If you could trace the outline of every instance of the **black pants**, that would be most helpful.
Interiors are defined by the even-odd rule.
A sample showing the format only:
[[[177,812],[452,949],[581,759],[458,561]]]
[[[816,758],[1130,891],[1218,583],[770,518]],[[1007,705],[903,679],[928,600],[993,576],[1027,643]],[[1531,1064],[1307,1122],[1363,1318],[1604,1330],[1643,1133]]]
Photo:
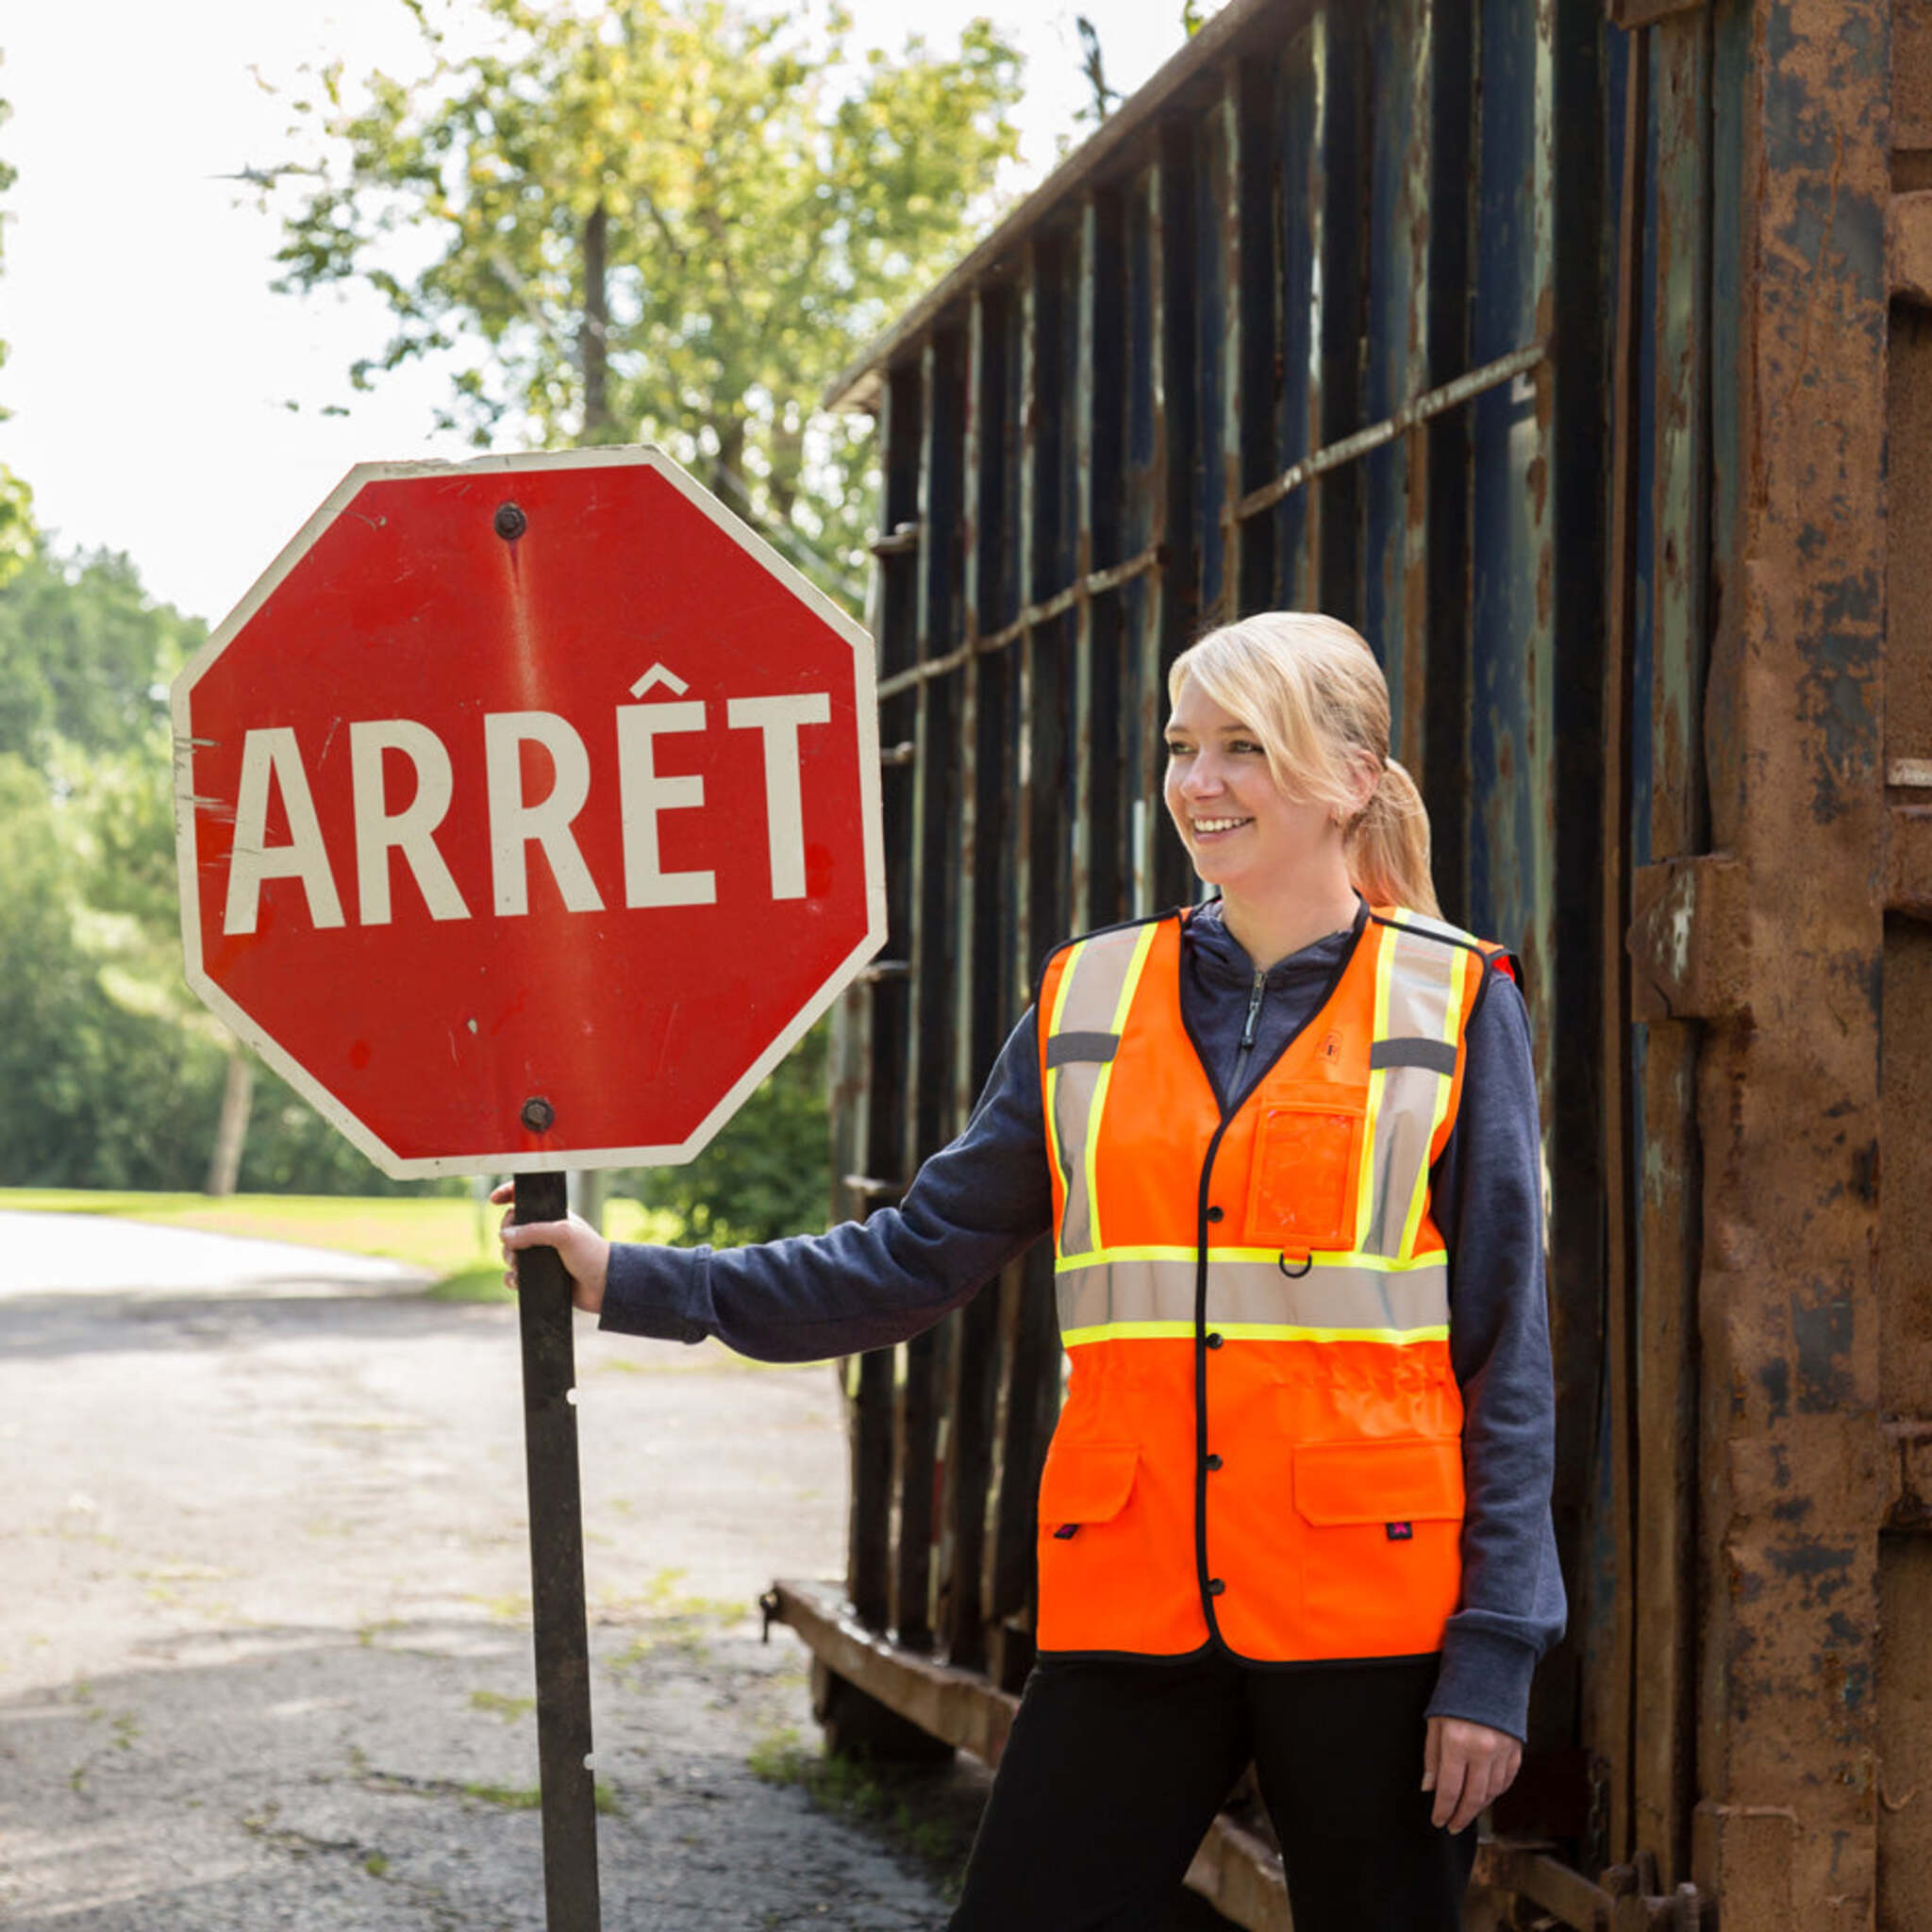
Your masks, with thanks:
[[[1437,1678],[1437,1660],[1265,1671],[1208,1657],[1180,1663],[1042,1662],[1030,1676],[973,1849],[950,1932],[1137,1932],[1160,1925],[1208,1826],[1251,1758],[1281,1843],[1295,1932],[1456,1932],[1475,1851],[1474,1825],[1454,1836],[1430,1823],[1433,1794],[1422,1792],[1425,1707]]]

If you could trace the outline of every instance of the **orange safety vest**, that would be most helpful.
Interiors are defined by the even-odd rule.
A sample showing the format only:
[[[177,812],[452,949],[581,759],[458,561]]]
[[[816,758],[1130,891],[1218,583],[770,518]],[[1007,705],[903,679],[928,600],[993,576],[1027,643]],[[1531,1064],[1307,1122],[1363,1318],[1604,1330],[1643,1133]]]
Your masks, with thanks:
[[[1464,1028],[1496,949],[1403,908],[1367,913],[1325,1002],[1227,1117],[1185,1028],[1180,1006],[1181,913],[1105,930],[1067,943],[1048,960],[1039,996],[1042,1091],[1053,1193],[1058,1321],[1071,1375],[1040,1489],[1038,1648],[1043,1653],[1186,1655],[1216,1641],[1241,1658],[1273,1662],[1406,1657],[1436,1652],[1460,1592],[1462,1398],[1448,1357],[1448,1255],[1430,1212],[1428,1173],[1451,1133],[1462,1087]]]

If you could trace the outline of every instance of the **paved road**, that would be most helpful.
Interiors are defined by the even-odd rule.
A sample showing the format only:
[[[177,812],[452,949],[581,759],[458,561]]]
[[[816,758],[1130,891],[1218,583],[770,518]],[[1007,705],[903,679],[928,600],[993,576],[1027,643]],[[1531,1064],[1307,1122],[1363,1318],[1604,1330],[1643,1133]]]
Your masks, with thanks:
[[[0,1214],[0,1922],[26,1932],[220,1932],[291,1927],[346,1932],[533,1932],[541,1925],[538,1814],[520,1804],[536,1780],[515,1311],[425,1301],[419,1277],[391,1264],[112,1221]],[[844,1443],[829,1369],[757,1369],[713,1348],[611,1341],[579,1327],[580,1404],[598,1764],[613,1807],[601,1825],[606,1924],[613,1928],[925,1928],[944,1919],[930,1872],[750,1769],[813,1743],[799,1645],[782,1629],[761,1648],[749,1606],[774,1574],[837,1574],[842,1566]]]

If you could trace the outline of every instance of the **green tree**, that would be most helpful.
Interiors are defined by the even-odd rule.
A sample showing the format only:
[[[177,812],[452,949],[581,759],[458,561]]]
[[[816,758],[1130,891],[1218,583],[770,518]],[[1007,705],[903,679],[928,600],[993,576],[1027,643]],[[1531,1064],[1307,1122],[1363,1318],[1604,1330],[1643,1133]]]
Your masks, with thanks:
[[[828,1066],[828,1023],[821,1020],[710,1143],[687,1166],[637,1170],[614,1178],[613,1190],[677,1214],[690,1237],[722,1246],[763,1241],[825,1226],[830,1174],[824,1094]]]
[[[39,541],[0,592],[0,876],[8,883],[8,913],[0,923],[0,1087],[10,1098],[0,1117],[0,1184],[188,1190],[203,1186],[235,1044],[190,997],[182,981],[175,896],[171,733],[166,707],[166,682],[204,639],[204,625],[147,598],[126,558],[104,552],[61,559]],[[239,1179],[249,1189],[328,1192],[397,1191],[281,1082],[265,1074]]]
[[[0,462],[0,584],[4,584],[32,557],[34,545],[34,526],[31,508],[31,493],[25,482],[6,465]],[[0,196],[4,196],[17,179],[17,169],[0,158]],[[11,117],[11,104],[0,98],[0,127]],[[0,266],[4,266],[5,214],[0,214]],[[9,346],[0,339],[0,367],[5,367]],[[0,422],[6,422],[11,411],[0,407]]]
[[[914,37],[900,56],[852,50],[850,18],[836,8],[818,22],[794,9],[754,14],[712,0],[618,0],[595,10],[525,0],[475,0],[465,8],[408,0],[434,54],[430,73],[410,84],[375,74],[352,93],[338,64],[294,107],[319,180],[287,222],[281,287],[301,291],[359,276],[382,294],[397,322],[388,346],[351,372],[358,384],[418,357],[466,352],[444,419],[485,442],[506,427],[536,443],[658,441],[837,593],[862,582],[870,502],[870,425],[818,410],[824,385],[958,254],[991,209],[998,163],[1015,154],[1020,57],[982,20],[965,29],[957,56],[938,56]],[[399,236],[435,257],[413,273],[396,269]]]
[[[383,296],[396,324],[387,346],[351,370],[358,386],[415,358],[454,355],[458,365],[442,422],[486,443],[508,432],[538,445],[656,441],[673,453],[833,596],[861,602],[876,486],[870,423],[820,409],[824,387],[959,254],[993,211],[997,169],[1016,154],[1020,56],[983,20],[969,25],[953,56],[910,38],[901,54],[855,49],[843,8],[750,11],[713,0],[616,0],[596,11],[560,0],[408,0],[430,52],[427,74],[410,83],[375,74],[353,88],[339,63],[295,104],[300,170],[314,179],[287,221],[280,287],[299,292],[359,277]],[[681,1212],[693,1234],[728,1241],[822,1224],[827,1193],[824,1032],[793,1053],[695,1164],[635,1175],[631,1191]]]

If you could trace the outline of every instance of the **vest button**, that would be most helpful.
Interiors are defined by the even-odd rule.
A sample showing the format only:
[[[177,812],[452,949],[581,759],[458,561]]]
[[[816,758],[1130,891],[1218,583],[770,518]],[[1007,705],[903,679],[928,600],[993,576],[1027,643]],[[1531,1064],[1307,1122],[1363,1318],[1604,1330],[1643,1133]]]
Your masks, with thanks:
[[[1206,1219],[1211,1223],[1219,1223],[1224,1219],[1224,1211],[1223,1208],[1217,1205],[1208,1207],[1206,1212]]]
[[[1218,1596],[1224,1593],[1225,1586],[1222,1579],[1216,1578],[1208,1582],[1208,1588],[1209,1595]]]
[[[1223,1466],[1223,1458],[1217,1454],[1209,1453],[1206,1458],[1206,1467],[1210,1471],[1219,1471]]]
[[[1206,1346],[1210,1349],[1218,1349],[1223,1346],[1224,1337],[1218,1332],[1210,1332],[1206,1338]]]

